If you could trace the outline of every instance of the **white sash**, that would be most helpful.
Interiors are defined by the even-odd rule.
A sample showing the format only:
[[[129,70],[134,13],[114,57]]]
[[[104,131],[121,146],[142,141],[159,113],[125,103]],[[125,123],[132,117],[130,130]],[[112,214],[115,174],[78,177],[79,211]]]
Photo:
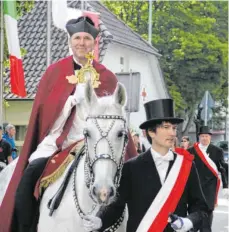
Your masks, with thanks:
[[[200,150],[203,154],[205,158],[208,163],[217,174],[218,174],[218,171],[217,167],[214,162],[209,156],[206,152],[206,150],[203,150],[201,149],[199,143],[198,145]]]
[[[167,200],[174,186],[179,174],[183,161],[184,157],[181,155],[177,154],[176,160],[175,161],[170,171],[168,176],[157,195],[150,206],[140,223],[136,232],[147,232],[163,206]]]

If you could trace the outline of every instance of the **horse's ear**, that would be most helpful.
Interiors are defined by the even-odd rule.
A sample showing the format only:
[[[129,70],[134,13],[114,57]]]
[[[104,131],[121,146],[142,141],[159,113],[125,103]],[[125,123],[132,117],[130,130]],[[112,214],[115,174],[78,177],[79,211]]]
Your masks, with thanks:
[[[115,90],[114,95],[115,103],[120,104],[122,106],[126,105],[127,101],[127,97],[126,90],[123,84],[122,84],[118,82]]]
[[[97,97],[92,86],[91,81],[92,80],[88,80],[86,81],[85,92],[85,97],[86,101],[89,105],[94,104],[97,102]]]

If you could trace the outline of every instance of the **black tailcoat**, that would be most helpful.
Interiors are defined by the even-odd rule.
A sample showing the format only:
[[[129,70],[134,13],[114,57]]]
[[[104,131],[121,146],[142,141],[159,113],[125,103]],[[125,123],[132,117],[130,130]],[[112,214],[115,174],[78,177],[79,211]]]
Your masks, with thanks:
[[[195,156],[195,163],[199,174],[200,180],[201,185],[208,205],[211,210],[214,210],[215,204],[216,193],[217,179],[201,159],[197,153],[194,147],[192,147],[188,149],[189,152]],[[223,151],[222,149],[211,144],[207,148],[206,152],[212,160],[216,165],[218,170],[221,174],[223,184],[223,188],[227,188],[228,186],[228,180],[227,176],[228,164],[225,163],[223,156]]]
[[[99,215],[102,219],[103,225],[102,231],[114,223],[121,214],[126,203],[128,207],[129,216],[127,226],[127,232],[135,232],[142,219],[162,186],[160,180],[160,178],[153,159],[150,149],[144,153],[135,158],[130,160],[124,164],[122,176],[118,192],[119,196],[116,202],[111,205],[105,210],[99,213]],[[186,217],[188,216],[196,228],[200,228],[205,213],[209,210],[206,203],[200,186],[199,179],[194,162],[193,164],[184,191],[180,200],[174,213],[182,217]],[[172,232],[173,230],[168,223],[164,232]],[[174,154],[175,159],[169,163],[168,174],[176,158],[176,154]],[[154,231],[158,232],[162,231]]]

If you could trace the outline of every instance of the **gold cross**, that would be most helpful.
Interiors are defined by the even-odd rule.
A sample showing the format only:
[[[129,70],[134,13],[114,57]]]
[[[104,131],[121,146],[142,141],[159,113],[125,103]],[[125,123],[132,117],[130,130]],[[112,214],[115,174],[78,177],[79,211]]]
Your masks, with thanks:
[[[91,73],[91,80],[93,88],[98,88],[101,83],[99,80],[99,75],[93,67],[92,65],[92,61],[95,57],[93,54],[93,52],[89,52],[89,53],[85,55],[85,58],[87,58],[87,64],[83,66],[80,70],[77,70],[75,71],[75,75],[67,76],[66,78],[70,84],[85,83],[85,73],[87,72]]]
[[[85,58],[87,58],[87,65],[86,63],[87,67],[89,64],[90,66],[92,61],[95,57],[93,54],[93,52],[89,52],[89,53],[85,55]]]

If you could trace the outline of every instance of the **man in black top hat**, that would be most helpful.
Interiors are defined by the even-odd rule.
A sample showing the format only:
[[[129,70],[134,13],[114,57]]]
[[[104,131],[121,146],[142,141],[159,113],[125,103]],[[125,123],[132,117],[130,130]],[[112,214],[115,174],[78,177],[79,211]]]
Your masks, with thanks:
[[[8,164],[11,158],[11,150],[12,152],[10,144],[4,139],[2,137],[3,133],[3,129],[1,125],[0,128],[0,171]]]
[[[223,156],[223,151],[222,149],[211,144],[211,136],[212,134],[208,126],[202,126],[198,134],[199,136],[199,143],[195,143],[192,147],[187,150],[195,156],[195,161],[198,172],[200,177],[200,181],[208,206],[210,209],[209,217],[205,219],[203,228],[199,231],[204,232],[211,232],[211,229],[213,217],[213,213],[214,209],[217,204],[217,200],[220,184],[220,180],[218,174],[220,171],[223,185],[223,194],[228,197],[228,179],[227,174],[228,168],[228,164],[225,163]]]
[[[183,149],[176,149],[174,153],[171,149],[176,135],[177,124],[183,122],[183,120],[174,116],[173,103],[172,99],[163,99],[147,102],[145,106],[147,121],[141,124],[140,128],[146,130],[148,140],[152,145],[151,149],[128,161],[124,165],[120,185],[117,191],[117,201],[98,213],[97,217],[91,216],[86,216],[84,220],[84,226],[86,231],[92,231],[96,230],[103,231],[114,223],[122,213],[127,203],[128,213],[127,232],[142,232],[146,231],[151,232],[169,232],[176,231],[183,232],[191,230],[198,230],[201,226],[203,218],[207,215],[208,209],[201,188],[196,168],[193,162],[193,156]]]

